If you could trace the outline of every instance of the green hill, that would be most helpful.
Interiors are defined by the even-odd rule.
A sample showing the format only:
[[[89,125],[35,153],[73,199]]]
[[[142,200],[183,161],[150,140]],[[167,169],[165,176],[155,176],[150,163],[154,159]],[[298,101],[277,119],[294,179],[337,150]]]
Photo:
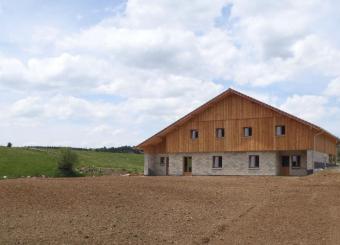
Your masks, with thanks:
[[[0,179],[6,176],[9,178],[14,178],[24,176],[40,176],[44,175],[50,177],[57,177],[60,175],[57,167],[57,161],[60,153],[60,149],[45,149],[23,148],[14,148],[0,147]],[[75,168],[83,170],[85,174],[100,174],[100,169],[109,170],[112,172],[143,173],[143,154],[121,153],[100,152],[90,151],[75,151],[79,156],[79,162]]]

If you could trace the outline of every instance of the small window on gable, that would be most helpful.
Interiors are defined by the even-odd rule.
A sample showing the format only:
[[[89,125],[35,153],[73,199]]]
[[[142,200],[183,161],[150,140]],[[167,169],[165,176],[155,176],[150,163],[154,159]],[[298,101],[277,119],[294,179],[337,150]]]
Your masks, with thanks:
[[[254,169],[260,168],[259,167],[259,155],[249,155],[249,168]]]
[[[301,156],[297,155],[293,155],[292,158],[292,168],[300,168],[301,166]]]
[[[252,128],[250,127],[244,127],[243,130],[244,128],[243,132],[244,130],[244,137],[251,137],[252,135]]]
[[[191,139],[197,139],[199,136],[198,130],[194,129],[193,128],[190,132],[190,135]]]
[[[283,125],[279,125],[277,126],[276,127],[276,136],[284,136],[285,134],[285,126]]]
[[[224,128],[217,128],[216,131],[216,137],[219,138],[224,138],[225,134]]]
[[[222,156],[213,156],[213,164],[212,168],[222,168]]]

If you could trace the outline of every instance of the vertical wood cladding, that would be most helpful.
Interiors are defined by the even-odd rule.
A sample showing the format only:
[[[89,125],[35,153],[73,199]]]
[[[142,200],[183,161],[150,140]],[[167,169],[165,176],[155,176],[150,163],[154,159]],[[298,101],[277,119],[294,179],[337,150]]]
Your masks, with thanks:
[[[317,132],[306,125],[263,106],[237,95],[230,95],[221,101],[211,105],[209,108],[197,115],[193,116],[189,121],[173,130],[164,137],[162,143],[153,147],[153,152],[164,153],[199,152],[254,151],[293,150],[305,150],[314,148],[314,136]],[[315,150],[335,155],[336,151],[336,140],[330,137],[321,134],[315,138]],[[275,125],[285,125],[287,133],[283,136],[275,136]],[[243,127],[252,127],[252,137],[243,137]],[[225,128],[225,138],[216,138],[216,128]],[[191,139],[190,134],[190,129],[196,129],[200,132],[198,139]]]

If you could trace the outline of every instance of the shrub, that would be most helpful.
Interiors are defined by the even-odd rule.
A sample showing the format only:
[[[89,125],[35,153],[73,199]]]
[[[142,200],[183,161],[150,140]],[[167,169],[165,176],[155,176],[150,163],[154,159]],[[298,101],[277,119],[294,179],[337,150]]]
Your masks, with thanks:
[[[12,147],[12,143],[10,142],[8,142],[7,147],[11,148]]]
[[[78,154],[70,149],[68,148],[61,150],[61,155],[59,160],[58,163],[58,168],[64,176],[75,176],[76,174],[74,167],[78,162]]]

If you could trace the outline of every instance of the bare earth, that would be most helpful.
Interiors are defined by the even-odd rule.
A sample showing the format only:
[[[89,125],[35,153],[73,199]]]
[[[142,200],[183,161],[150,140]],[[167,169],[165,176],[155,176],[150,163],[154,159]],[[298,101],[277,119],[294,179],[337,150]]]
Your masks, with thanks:
[[[0,244],[205,244],[312,244],[340,244],[340,173],[303,177],[133,177],[107,177],[56,179],[21,179],[0,181]]]

